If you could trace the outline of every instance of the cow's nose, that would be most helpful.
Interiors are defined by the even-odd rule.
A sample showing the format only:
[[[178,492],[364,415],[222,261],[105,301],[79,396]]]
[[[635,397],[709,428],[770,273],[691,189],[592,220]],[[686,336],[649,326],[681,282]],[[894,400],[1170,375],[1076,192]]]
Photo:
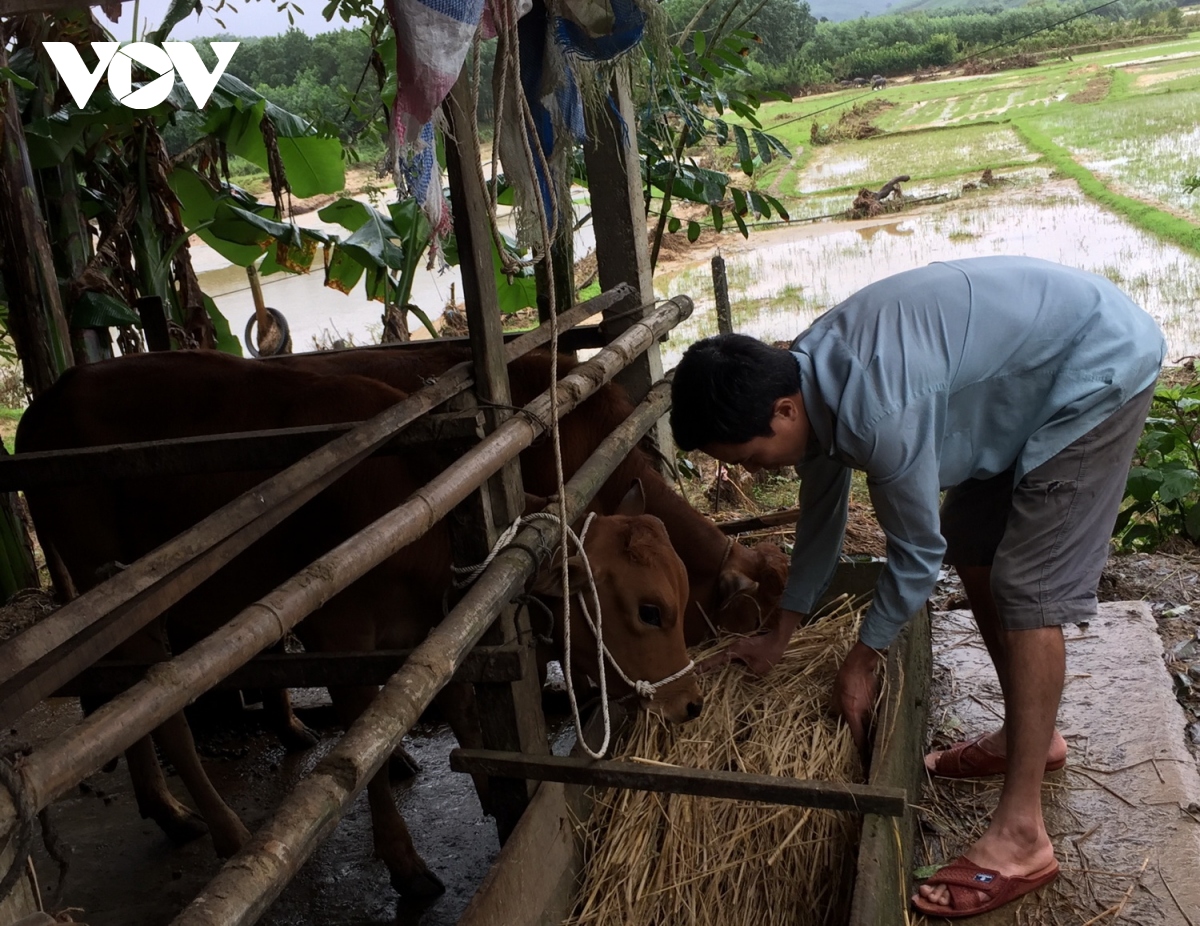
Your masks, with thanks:
[[[698,700],[688,702],[686,708],[689,719],[695,719],[699,717],[703,709],[703,699],[696,699]]]

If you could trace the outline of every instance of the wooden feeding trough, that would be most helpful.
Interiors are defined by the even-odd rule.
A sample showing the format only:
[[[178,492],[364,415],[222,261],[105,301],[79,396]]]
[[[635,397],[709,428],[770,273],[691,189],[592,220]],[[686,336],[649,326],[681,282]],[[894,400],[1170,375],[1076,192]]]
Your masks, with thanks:
[[[585,862],[581,825],[592,813],[591,787],[615,787],[849,811],[863,814],[848,924],[857,926],[906,923],[915,821],[915,802],[922,778],[921,761],[931,660],[928,612],[922,607],[888,654],[884,700],[876,724],[868,783],[855,785],[623,762],[572,757],[535,757],[457,749],[451,756],[452,769],[541,779],[543,783],[460,921],[460,926],[556,926],[571,916]],[[847,564],[840,566],[829,596],[866,594],[874,587],[879,564]]]

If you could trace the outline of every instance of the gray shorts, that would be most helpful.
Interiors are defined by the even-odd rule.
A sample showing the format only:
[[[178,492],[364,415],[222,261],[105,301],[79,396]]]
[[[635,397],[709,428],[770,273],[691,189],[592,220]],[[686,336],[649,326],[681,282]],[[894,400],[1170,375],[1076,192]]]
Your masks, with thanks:
[[[1096,588],[1108,554],[1110,538],[1124,494],[1129,467],[1155,390],[1151,386],[1128,401],[1106,420],[1028,474],[1014,487],[1012,469],[988,479],[968,481],[947,491],[941,509],[941,531],[947,542],[945,563],[955,566],[992,566],[991,585],[1003,627],[1008,630],[1033,629],[1093,619],[1097,610]]]

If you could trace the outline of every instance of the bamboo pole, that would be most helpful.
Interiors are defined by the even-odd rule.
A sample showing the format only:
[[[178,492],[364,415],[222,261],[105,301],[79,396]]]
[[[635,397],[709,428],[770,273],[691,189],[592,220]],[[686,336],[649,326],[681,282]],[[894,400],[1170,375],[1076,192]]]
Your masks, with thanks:
[[[539,557],[557,546],[557,527],[526,527],[506,550],[500,553],[456,608],[415,651],[312,774],[301,781],[272,818],[175,919],[171,926],[240,926],[256,922],[338,821],[466,656],[503,605],[519,590],[536,566],[522,547],[539,550]],[[609,436],[563,488],[569,520],[577,518],[633,446],[669,407],[669,382],[654,387],[630,417]]]
[[[33,805],[38,811],[259,653],[282,638],[299,621],[383,560],[423,534],[480,484],[540,435],[550,420],[549,389],[466,454],[460,461],[413,494],[408,502],[391,511],[238,614],[222,628],[172,660],[150,670],[147,678],[35,751],[16,768]],[[599,354],[572,370],[558,385],[561,414],[566,414],[693,309],[689,297],[679,296],[662,304]],[[16,815],[11,795],[0,791],[0,839],[11,830]],[[430,665],[444,684],[454,670],[454,664],[443,660]],[[419,647],[413,660],[424,653]]]
[[[9,722],[61,686],[180,599],[236,555],[404,427],[435,406],[473,385],[471,366],[463,363],[393,408],[260,484],[119,574],[92,589],[0,647],[0,723]],[[510,342],[504,350],[510,361],[550,340],[549,326],[542,326]],[[559,324],[574,324],[586,317],[585,306],[597,310],[627,296],[628,287],[619,286],[572,310]]]

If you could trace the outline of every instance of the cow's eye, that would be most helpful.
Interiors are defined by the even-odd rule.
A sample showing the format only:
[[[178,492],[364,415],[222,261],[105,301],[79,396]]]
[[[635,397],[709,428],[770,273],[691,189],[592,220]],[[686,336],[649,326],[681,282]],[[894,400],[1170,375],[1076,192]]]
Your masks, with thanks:
[[[650,626],[657,627],[661,627],[662,623],[660,610],[657,605],[649,604],[643,604],[639,606],[639,616],[642,622]]]

